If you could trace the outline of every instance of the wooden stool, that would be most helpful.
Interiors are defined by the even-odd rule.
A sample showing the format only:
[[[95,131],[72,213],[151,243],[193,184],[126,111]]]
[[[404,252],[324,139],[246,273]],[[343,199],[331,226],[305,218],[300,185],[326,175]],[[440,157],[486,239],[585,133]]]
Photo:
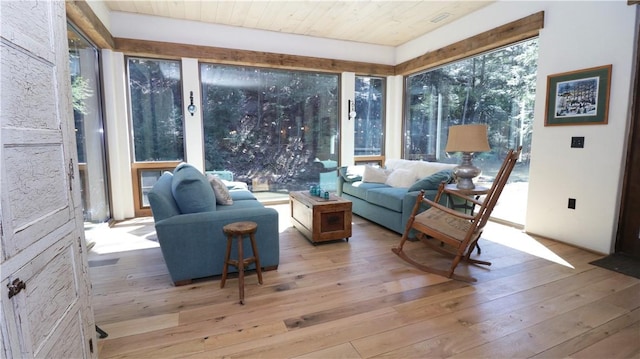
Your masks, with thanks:
[[[226,280],[229,264],[238,268],[239,278],[239,288],[240,304],[244,304],[244,268],[250,264],[255,262],[259,285],[263,283],[260,262],[254,235],[257,229],[257,225],[255,222],[246,221],[242,222],[237,222],[229,224],[223,227],[223,231],[227,237],[227,243],[225,259],[220,288],[224,288]],[[253,252],[253,257],[244,258],[243,251],[243,235],[249,235]],[[230,254],[234,235],[237,236],[238,260],[230,260]]]

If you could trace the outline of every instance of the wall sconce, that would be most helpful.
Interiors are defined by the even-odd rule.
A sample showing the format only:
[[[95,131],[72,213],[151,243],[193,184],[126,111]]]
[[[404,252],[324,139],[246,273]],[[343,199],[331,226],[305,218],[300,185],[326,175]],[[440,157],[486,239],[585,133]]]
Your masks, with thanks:
[[[196,112],[197,108],[194,104],[193,97],[193,91],[190,91],[190,104],[187,108],[188,112],[192,115],[190,116],[194,116],[195,112]]]
[[[348,119],[351,120],[355,119],[357,114],[356,115],[355,108],[355,101],[351,100],[348,100]]]

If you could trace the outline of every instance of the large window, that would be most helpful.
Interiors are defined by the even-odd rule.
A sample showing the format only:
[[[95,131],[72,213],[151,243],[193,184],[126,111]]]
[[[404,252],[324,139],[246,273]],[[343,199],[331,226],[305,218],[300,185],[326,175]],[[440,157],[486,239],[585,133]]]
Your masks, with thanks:
[[[70,24],[67,28],[74,119],[76,135],[79,174],[81,186],[81,195],[84,219],[87,222],[99,223],[108,221],[111,217],[108,194],[108,180],[106,172],[105,140],[104,136],[100,88],[99,63],[98,49]]]
[[[205,150],[205,166],[207,171],[224,171],[231,173],[235,181],[245,181],[254,192],[266,191],[273,192],[308,189],[311,183],[319,184],[327,190],[335,190],[336,171],[338,156],[338,75],[296,71],[289,71],[208,64],[201,64],[202,104]]]
[[[481,179],[491,181],[499,168],[508,149],[523,146],[522,156],[511,175],[510,181],[524,183],[528,182],[529,159],[530,155],[537,65],[537,38],[481,55],[455,62],[439,68],[407,77],[406,84],[404,158],[459,163],[459,154],[448,154],[444,152],[449,126],[479,123],[488,125],[491,151],[475,155],[474,163],[483,170]],[[517,223],[523,221],[524,209],[520,209],[520,218],[512,220]],[[523,192],[525,198],[519,202],[526,204],[526,188]]]
[[[184,159],[183,130],[182,91],[181,80],[181,66],[179,61],[136,58],[128,58],[128,66],[131,116],[133,129],[135,161],[139,162],[154,161],[178,161]]]
[[[130,57],[128,61],[129,94],[130,98],[129,105],[132,123],[133,141],[132,177],[134,181],[134,201],[137,216],[150,215],[149,204],[147,194],[163,170],[170,169],[184,159],[183,112],[181,73],[181,65],[180,61],[138,58]]]
[[[385,82],[384,78],[365,76],[355,76],[355,106],[356,116],[354,126],[354,153],[355,157],[364,156],[366,161],[376,159],[382,162],[384,140]]]

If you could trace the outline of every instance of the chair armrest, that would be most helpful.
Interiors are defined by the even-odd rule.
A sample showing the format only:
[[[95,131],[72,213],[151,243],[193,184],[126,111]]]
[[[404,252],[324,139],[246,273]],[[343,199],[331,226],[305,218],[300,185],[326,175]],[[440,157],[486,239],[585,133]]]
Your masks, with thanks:
[[[460,192],[453,190],[449,190],[445,188],[441,191],[449,195],[455,196],[461,199],[466,201],[471,202],[477,205],[482,205],[483,201],[478,200],[473,197],[461,194]]]
[[[243,221],[252,221],[258,223],[258,229],[257,233],[269,233],[276,236],[279,230],[278,225],[278,212],[272,208],[262,207],[260,208],[247,208],[232,210],[205,212],[178,215],[156,222],[155,227],[161,245],[168,242],[183,240],[193,240],[198,241],[213,237],[224,238],[222,228],[226,225],[234,222]]]
[[[261,208],[246,208],[220,211],[204,212],[176,215],[155,223],[156,228],[160,228],[176,226],[193,225],[197,225],[204,222],[223,226],[230,223],[241,221],[250,221],[263,220],[266,218],[274,216],[277,218],[278,213],[274,208],[260,207]]]

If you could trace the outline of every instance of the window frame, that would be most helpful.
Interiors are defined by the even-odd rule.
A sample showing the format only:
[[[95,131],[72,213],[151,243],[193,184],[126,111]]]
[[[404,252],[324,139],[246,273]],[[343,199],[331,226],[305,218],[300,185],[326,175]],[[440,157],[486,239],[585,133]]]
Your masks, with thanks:
[[[130,76],[129,59],[134,58],[141,59],[165,61],[170,61],[178,63],[180,68],[180,91],[184,93],[183,65],[182,60],[170,58],[130,55],[124,55],[125,66],[127,105],[127,112],[129,117],[128,128],[130,134],[128,144],[130,151],[131,180],[132,182],[134,209],[134,213],[136,217],[152,216],[152,214],[150,206],[145,206],[143,198],[144,192],[142,186],[142,172],[155,170],[160,171],[172,171],[180,162],[188,160],[186,158],[185,121],[186,117],[185,115],[184,106],[180,106],[183,112],[182,117],[183,155],[183,159],[174,161],[137,161],[135,157],[134,128],[131,101]],[[184,97],[182,101],[184,105]]]
[[[356,74],[355,77],[379,78],[383,81],[382,96],[381,122],[382,136],[382,140],[380,146],[380,155],[357,155],[353,154],[354,164],[379,164],[381,167],[385,162],[386,148],[385,144],[387,135],[386,131],[386,127],[387,97],[388,92],[387,79],[385,76],[375,75],[362,75]],[[354,125],[354,138],[355,136],[355,123]],[[354,139],[354,146],[355,144],[355,138]],[[355,146],[354,151],[355,153]]]

